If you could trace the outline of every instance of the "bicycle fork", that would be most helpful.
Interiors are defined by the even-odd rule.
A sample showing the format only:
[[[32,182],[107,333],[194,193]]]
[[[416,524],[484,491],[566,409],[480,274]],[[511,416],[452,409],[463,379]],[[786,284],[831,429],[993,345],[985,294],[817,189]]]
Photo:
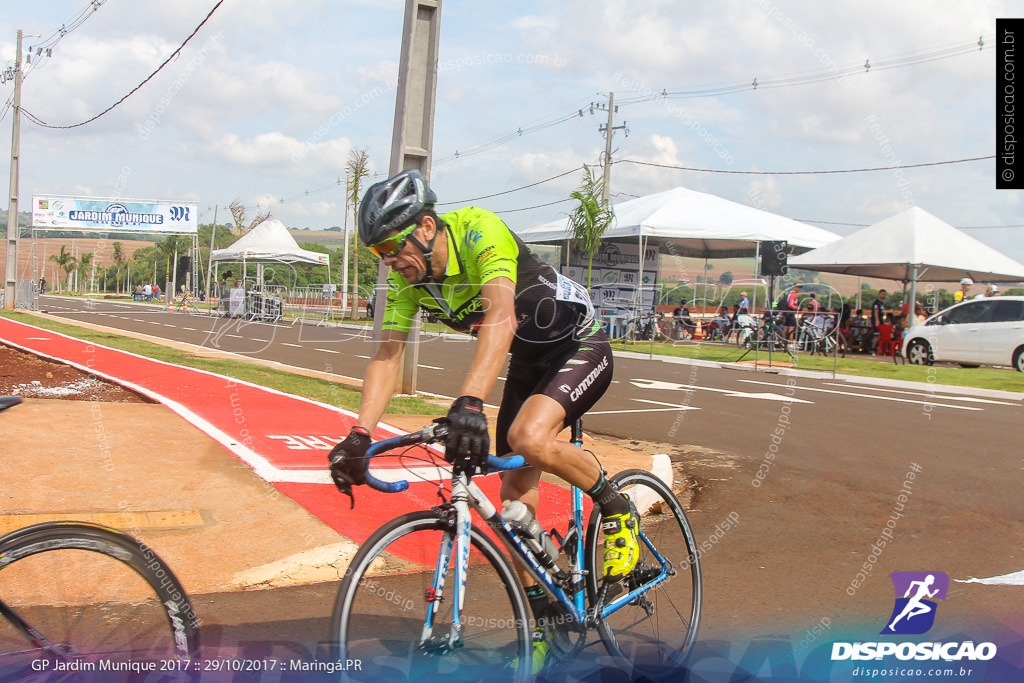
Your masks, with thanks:
[[[428,607],[419,647],[429,653],[443,655],[461,646],[463,628],[461,617],[464,601],[466,579],[469,561],[471,516],[467,497],[463,494],[455,493],[451,501],[454,507],[454,518],[451,530],[445,532],[442,539],[432,586],[425,596]],[[446,598],[446,585],[450,568],[452,572],[452,596],[448,597],[452,602],[452,621],[448,635],[434,636],[435,618],[442,603]],[[454,548],[454,567],[452,561]]]

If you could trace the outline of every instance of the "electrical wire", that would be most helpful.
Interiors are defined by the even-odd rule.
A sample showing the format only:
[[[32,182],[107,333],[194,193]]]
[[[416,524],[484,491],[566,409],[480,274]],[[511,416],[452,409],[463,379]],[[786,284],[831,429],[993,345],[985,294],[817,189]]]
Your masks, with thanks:
[[[508,190],[487,195],[461,200],[439,203],[442,206],[457,204],[466,204],[483,199],[487,199],[508,194],[540,185],[576,172],[583,168],[580,166],[561,173],[546,179],[526,185]]]
[[[749,80],[672,90],[664,89],[657,93],[623,98],[614,102],[617,107],[658,100],[721,96],[760,89],[791,87],[839,79],[849,76],[912,66],[994,48],[994,38],[982,36],[976,41],[964,42],[885,58],[872,62],[870,57],[862,63],[821,71],[806,71],[769,79],[759,79],[755,76]],[[435,166],[478,154],[492,149],[524,135],[548,129],[576,118],[582,118],[587,109],[592,114],[597,107],[594,102],[586,106],[545,121],[523,127],[482,144],[473,146],[466,150],[453,152],[434,161]]]
[[[96,120],[112,110],[141,88],[154,77],[173,59],[177,57],[186,44],[194,37],[222,4],[225,0],[219,0],[187,38],[148,76],[140,83],[117,101],[98,114],[87,120],[80,123],[69,125],[52,125],[45,122],[22,107],[22,111],[30,121],[42,127],[54,129],[69,129],[83,126]]]
[[[612,160],[614,164],[627,163],[646,166],[670,169],[709,173],[747,175],[819,175],[887,171],[912,168],[930,167],[994,159],[995,155],[945,161],[910,164],[901,164],[893,166],[852,169],[805,171],[752,171],[696,168],[627,159]]]

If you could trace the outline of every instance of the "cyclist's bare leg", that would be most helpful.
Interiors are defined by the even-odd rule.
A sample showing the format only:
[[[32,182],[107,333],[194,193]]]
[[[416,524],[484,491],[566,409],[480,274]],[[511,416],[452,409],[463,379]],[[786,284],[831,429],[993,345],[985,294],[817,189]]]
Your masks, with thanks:
[[[561,405],[549,397],[537,393],[525,401],[509,430],[507,440],[514,453],[521,454],[531,467],[502,473],[501,495],[503,500],[522,500],[536,517],[539,497],[538,485],[542,472],[548,472],[555,475],[585,491],[591,489],[599,479],[600,470],[596,462],[572,443],[556,438],[563,429],[565,412]],[[515,568],[520,580],[526,588],[537,583],[516,560]]]
[[[593,487],[599,479],[600,469],[596,461],[567,440],[558,440],[558,434],[564,429],[565,411],[557,401],[542,394],[534,394],[526,400],[509,429],[507,440],[514,453],[522,455],[528,464],[544,472],[552,474],[585,491]]]

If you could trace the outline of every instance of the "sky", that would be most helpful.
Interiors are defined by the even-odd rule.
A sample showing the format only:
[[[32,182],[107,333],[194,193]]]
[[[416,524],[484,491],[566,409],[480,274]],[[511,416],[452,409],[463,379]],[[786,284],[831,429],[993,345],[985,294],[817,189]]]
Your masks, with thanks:
[[[683,186],[797,219],[844,235],[916,205],[1024,263],[1021,190],[996,190],[994,159],[914,168],[907,166],[995,155],[995,19],[1020,15],[1021,4],[983,0],[848,1],[732,0],[710,2],[643,0],[482,2],[443,0],[431,180],[444,211],[469,203],[495,211],[515,230],[564,217],[585,164],[600,164],[607,113],[590,103],[619,102],[613,139],[612,202]],[[202,222],[228,222],[225,206],[237,199],[253,214],[265,208],[291,228],[343,226],[345,165],[352,149],[366,149],[376,180],[386,176],[389,163],[404,3],[394,0],[225,0],[188,44],[149,82],[108,113],[81,127],[49,128],[21,119],[20,210],[28,211],[32,193],[194,201]],[[216,4],[216,0],[103,0],[87,18],[26,67],[22,105],[27,114],[52,126],[70,126],[94,117],[133,89],[173,53]],[[16,30],[23,29],[25,50],[52,36],[91,6],[84,0],[5,1],[0,16],[0,66],[14,66]],[[9,157],[12,112],[6,105],[0,127],[3,157]],[[862,173],[772,175],[763,172],[861,169],[884,168]],[[10,101],[14,85],[0,85],[0,99]]]

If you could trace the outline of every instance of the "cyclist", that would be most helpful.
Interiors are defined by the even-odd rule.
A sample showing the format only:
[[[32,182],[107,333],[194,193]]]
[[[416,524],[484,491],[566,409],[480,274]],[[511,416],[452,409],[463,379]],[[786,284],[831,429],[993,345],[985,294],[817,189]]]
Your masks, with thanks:
[[[330,454],[332,479],[341,491],[352,497],[351,485],[364,483],[371,435],[395,390],[402,350],[415,315],[421,308],[452,328],[478,337],[469,372],[448,414],[447,460],[480,462],[490,450],[483,400],[493,388],[509,354],[511,358],[497,419],[495,453],[520,453],[530,467],[502,474],[501,496],[506,500],[521,500],[536,515],[540,473],[551,472],[588,493],[602,512],[606,547],[603,572],[608,581],[619,581],[633,569],[638,558],[637,514],[624,496],[607,483],[596,462],[567,441],[556,440],[557,434],[593,406],[611,382],[613,354],[596,318],[588,292],[540,260],[494,213],[470,206],[438,216],[434,209],[436,195],[417,171],[407,170],[368,188],[358,211],[358,236],[390,269],[380,343],[366,371],[358,419],[347,437]],[[542,625],[549,605],[544,592],[522,568],[517,568],[538,623]],[[542,626],[534,634],[534,669],[545,660],[549,647]]]

